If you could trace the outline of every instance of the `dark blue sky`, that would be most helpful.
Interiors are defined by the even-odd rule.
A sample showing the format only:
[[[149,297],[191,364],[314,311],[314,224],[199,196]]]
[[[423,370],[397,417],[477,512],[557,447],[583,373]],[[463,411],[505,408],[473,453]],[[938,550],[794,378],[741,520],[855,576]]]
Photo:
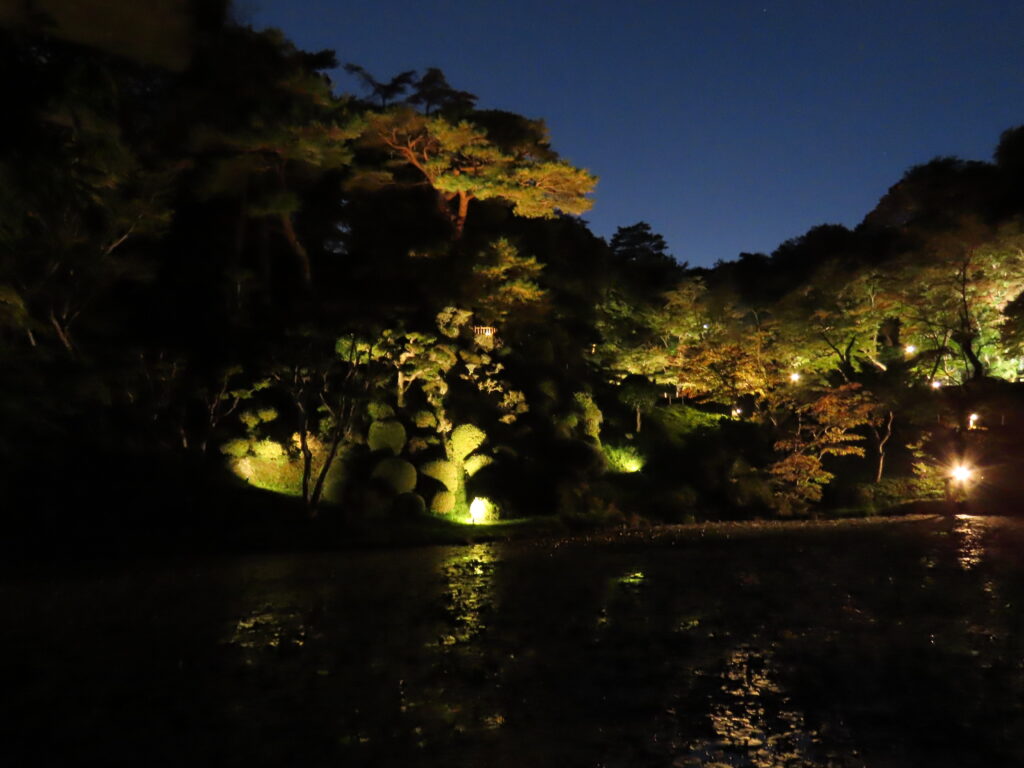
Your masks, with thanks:
[[[1003,130],[1024,122],[1024,2],[1017,0],[637,0],[614,2],[603,0],[237,0],[240,19],[256,27],[277,26],[303,49],[334,48],[342,62],[356,62],[383,80],[403,70],[441,67],[454,87],[477,93],[480,105],[547,119],[556,151],[600,176],[594,209],[584,216],[598,235],[610,236],[616,227],[646,220],[665,237],[675,257],[702,266],[749,251],[770,252],[781,242],[821,223],[857,224],[907,168],[941,154],[988,160]],[[334,76],[340,90],[358,91],[358,83],[340,71]]]

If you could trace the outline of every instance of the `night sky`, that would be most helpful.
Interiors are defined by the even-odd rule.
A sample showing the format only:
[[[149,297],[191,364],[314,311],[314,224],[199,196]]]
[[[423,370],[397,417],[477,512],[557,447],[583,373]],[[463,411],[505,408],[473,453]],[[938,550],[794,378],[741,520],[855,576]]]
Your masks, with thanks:
[[[1002,131],[1024,122],[1024,4],[1018,0],[840,0],[802,1],[678,0],[611,2],[604,0],[379,0],[341,3],[336,0],[238,0],[239,19],[256,27],[277,26],[304,49],[334,48],[341,62],[358,63],[382,80],[403,70],[441,67],[454,87],[477,93],[480,105],[547,119],[556,151],[600,176],[594,209],[584,216],[598,235],[609,236],[617,227],[645,220],[666,237],[672,254],[697,266],[734,258],[743,251],[770,252],[783,241],[823,222],[855,226],[908,167],[943,154],[988,161]],[[340,90],[358,92],[359,83],[341,71],[333,74]]]

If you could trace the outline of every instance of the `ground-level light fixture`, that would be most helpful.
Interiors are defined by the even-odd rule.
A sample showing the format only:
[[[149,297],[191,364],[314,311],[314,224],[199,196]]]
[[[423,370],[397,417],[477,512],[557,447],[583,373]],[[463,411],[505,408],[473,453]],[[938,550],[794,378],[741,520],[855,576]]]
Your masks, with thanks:
[[[916,346],[912,344],[909,344],[905,346],[904,350],[907,355],[911,355],[915,354],[917,350]]]
[[[494,504],[491,500],[484,497],[475,497],[471,503],[469,509],[469,522],[473,524],[485,524],[495,522],[497,517],[497,510]]]
[[[930,383],[930,387],[933,389],[938,389],[942,387],[942,382],[936,379],[933,379]]]
[[[971,413],[968,418],[968,429],[976,429],[979,418],[979,414],[975,413]]]
[[[789,376],[789,380],[794,383],[799,382],[801,378],[801,374],[797,372],[792,372]]]
[[[741,408],[737,407],[733,407],[731,413],[734,418],[740,418],[743,412]]]

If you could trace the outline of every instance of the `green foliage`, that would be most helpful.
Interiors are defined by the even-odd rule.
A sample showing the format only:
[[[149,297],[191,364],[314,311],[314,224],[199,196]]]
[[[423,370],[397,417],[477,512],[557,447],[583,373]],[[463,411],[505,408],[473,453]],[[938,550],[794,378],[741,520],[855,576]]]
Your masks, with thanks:
[[[281,459],[286,457],[287,453],[284,447],[279,443],[271,439],[265,439],[253,442],[251,446],[251,452],[254,457],[261,459]]]
[[[642,453],[633,445],[614,446],[606,444],[601,447],[610,471],[620,473],[632,473],[641,471],[646,461]]]
[[[394,158],[395,169],[403,168],[417,174],[434,189],[452,226],[455,240],[462,236],[470,203],[474,200],[499,200],[511,205],[515,215],[531,218],[552,218],[559,213],[578,214],[590,208],[591,202],[587,196],[596,184],[596,177],[559,160],[549,147],[543,123],[500,112],[476,113],[473,120],[453,121],[441,116],[421,115],[405,105],[365,117],[363,140],[368,146],[382,148]],[[375,180],[397,184],[400,177],[399,173],[387,180],[378,173]]]
[[[440,482],[446,489],[454,494],[459,489],[461,468],[455,462],[444,460],[435,460],[422,465],[420,469],[423,474]]]
[[[397,457],[406,445],[406,431],[403,425],[397,420],[388,420],[386,421],[376,421],[371,424],[368,434],[368,445],[372,451],[388,450]]]
[[[484,454],[475,454],[464,461],[464,468],[467,476],[472,477],[481,469],[493,463],[493,458]]]
[[[630,374],[619,384],[618,396],[621,402],[635,410],[636,416],[636,428],[639,433],[642,427],[641,414],[653,408],[657,402],[660,395],[660,388],[644,376],[636,374]]]
[[[458,376],[462,379],[471,382],[479,392],[489,395],[496,400],[496,405],[501,415],[498,420],[503,423],[512,424],[522,415],[530,411],[524,393],[511,387],[504,374],[504,364],[495,361],[489,354],[476,350],[462,350],[458,353],[463,365],[463,369]]]
[[[943,486],[941,482],[935,488],[921,483],[920,478],[912,476],[886,478],[876,483],[861,483],[856,488],[857,495],[864,511],[870,513],[885,512],[914,501],[931,500],[942,498]]]
[[[448,441],[450,447],[449,458],[456,462],[463,462],[474,451],[481,446],[486,439],[486,433],[477,426],[470,424],[462,424],[454,429]]]
[[[382,422],[391,419],[395,416],[395,410],[388,404],[377,400],[373,400],[367,406],[367,414],[376,422]]]
[[[18,291],[12,286],[0,282],[0,328],[23,328],[28,327],[30,318],[27,306]]]
[[[517,248],[506,238],[500,238],[490,244],[486,250],[480,253],[474,262],[468,290],[475,315],[485,324],[503,327],[511,320],[522,322],[546,297],[547,293],[537,282],[543,267],[536,258],[520,256]]]
[[[461,333],[468,325],[472,317],[472,312],[455,306],[447,306],[435,316],[435,323],[440,333],[447,338],[453,339],[458,338]]]
[[[246,438],[237,438],[228,441],[222,445],[220,449],[223,454],[232,458],[241,458],[250,454],[251,441]]]
[[[301,498],[303,462],[293,446],[286,447],[273,440],[242,439],[227,441],[220,450],[228,457],[228,465],[233,474],[255,487],[284,495]],[[328,501],[338,501],[345,478],[344,461],[338,460],[333,463],[325,481],[324,499]],[[309,442],[312,455],[312,470],[314,478],[320,470],[327,452],[326,447],[315,437],[311,436]]]
[[[440,491],[434,495],[431,501],[430,510],[432,514],[443,516],[451,515],[456,510],[456,497],[451,491]]]
[[[582,416],[584,433],[600,445],[600,432],[603,419],[603,414],[589,393],[580,391],[574,394],[573,399]]]
[[[239,415],[239,419],[247,429],[251,432],[257,429],[260,425],[274,421],[278,416],[276,409],[270,408],[262,408],[255,410],[248,410],[243,412]]]
[[[416,427],[420,429],[432,429],[436,428],[438,423],[435,415],[429,411],[422,410],[416,412],[413,418],[413,422]]]
[[[651,414],[651,419],[659,424],[664,430],[669,440],[675,444],[682,445],[691,437],[703,430],[715,429],[721,426],[722,420],[726,418],[724,414],[706,412],[685,404],[675,404],[658,408]]]
[[[410,493],[416,488],[417,476],[416,468],[409,462],[400,458],[390,457],[379,462],[373,470],[372,477],[383,481],[397,494]]]
[[[277,419],[279,415],[277,410],[274,408],[262,408],[257,410],[257,415],[261,423],[268,423]]]
[[[914,498],[925,499],[935,499],[944,497],[948,480],[947,469],[939,464],[931,454],[929,442],[935,437],[929,432],[924,432],[918,440],[907,446],[913,459],[912,468],[914,483]]]
[[[558,159],[542,121],[476,107],[473,96],[453,89],[438,70],[378,81],[356,66],[378,105],[331,93],[332,56],[301,51],[279,34],[230,25],[196,39],[195,69],[153,72],[105,47],[62,42],[61,35],[5,34],[4,77],[16,84],[4,108],[12,138],[0,152],[0,359],[1,489],[19,484],[20,466],[48,462],[41,446],[69,443],[84,453],[102,442],[146,455],[200,454],[219,445],[229,468],[255,486],[314,499],[302,482],[304,458],[313,481],[336,445],[345,451],[367,426],[370,451],[446,458],[423,466],[423,473],[442,483],[445,514],[465,512],[467,479],[493,460],[479,451],[489,431],[511,447],[475,481],[539,486],[535,496],[583,518],[601,507],[606,489],[686,508],[688,499],[669,500],[681,475],[718,499],[752,512],[772,503],[795,513],[820,499],[834,472],[847,472],[842,489],[855,487],[845,457],[861,456],[860,436],[874,435],[873,451],[899,472],[909,463],[905,445],[944,408],[978,407],[986,429],[970,434],[989,455],[998,429],[984,398],[956,384],[1024,373],[1024,199],[1020,192],[1024,128],[1005,134],[993,165],[942,159],[910,171],[858,228],[817,227],[767,256],[750,254],[707,270],[683,273],[647,223],[621,228],[607,244],[571,215],[587,209],[595,177]],[[858,494],[872,507],[944,492],[945,434],[938,445],[910,447],[916,476],[863,487]],[[602,426],[624,430],[597,407],[614,405],[616,381],[620,402],[656,424],[633,445],[600,446]],[[416,487],[416,469],[395,457],[371,469],[378,481],[356,490],[389,506],[394,491]],[[730,419],[679,404],[654,407],[662,395],[741,412]],[[472,324],[499,325],[500,344],[475,339]],[[458,240],[470,218],[462,245],[445,240],[439,211]],[[395,505],[422,508],[423,500],[408,491]],[[599,476],[636,469],[650,460],[641,477]],[[353,475],[366,482],[374,456]],[[524,225],[508,214],[551,220]],[[352,180],[339,205],[339,179]],[[933,380],[945,388],[919,398]]]

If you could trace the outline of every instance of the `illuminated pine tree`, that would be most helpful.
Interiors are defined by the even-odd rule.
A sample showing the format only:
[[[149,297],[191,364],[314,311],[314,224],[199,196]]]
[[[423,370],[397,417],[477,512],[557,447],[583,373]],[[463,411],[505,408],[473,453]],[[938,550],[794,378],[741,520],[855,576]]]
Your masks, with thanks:
[[[496,200],[509,204],[516,215],[528,218],[551,218],[560,213],[581,214],[590,208],[592,202],[588,197],[597,182],[596,177],[561,160],[550,148],[546,128],[542,121],[496,111],[471,113],[470,119],[454,121],[442,116],[427,116],[403,105],[363,118],[363,141],[366,146],[385,149],[392,158],[388,168],[362,174],[357,183],[382,186],[402,183],[402,172],[411,170],[436,191],[440,211],[452,226],[453,239],[460,240],[473,200]]]

